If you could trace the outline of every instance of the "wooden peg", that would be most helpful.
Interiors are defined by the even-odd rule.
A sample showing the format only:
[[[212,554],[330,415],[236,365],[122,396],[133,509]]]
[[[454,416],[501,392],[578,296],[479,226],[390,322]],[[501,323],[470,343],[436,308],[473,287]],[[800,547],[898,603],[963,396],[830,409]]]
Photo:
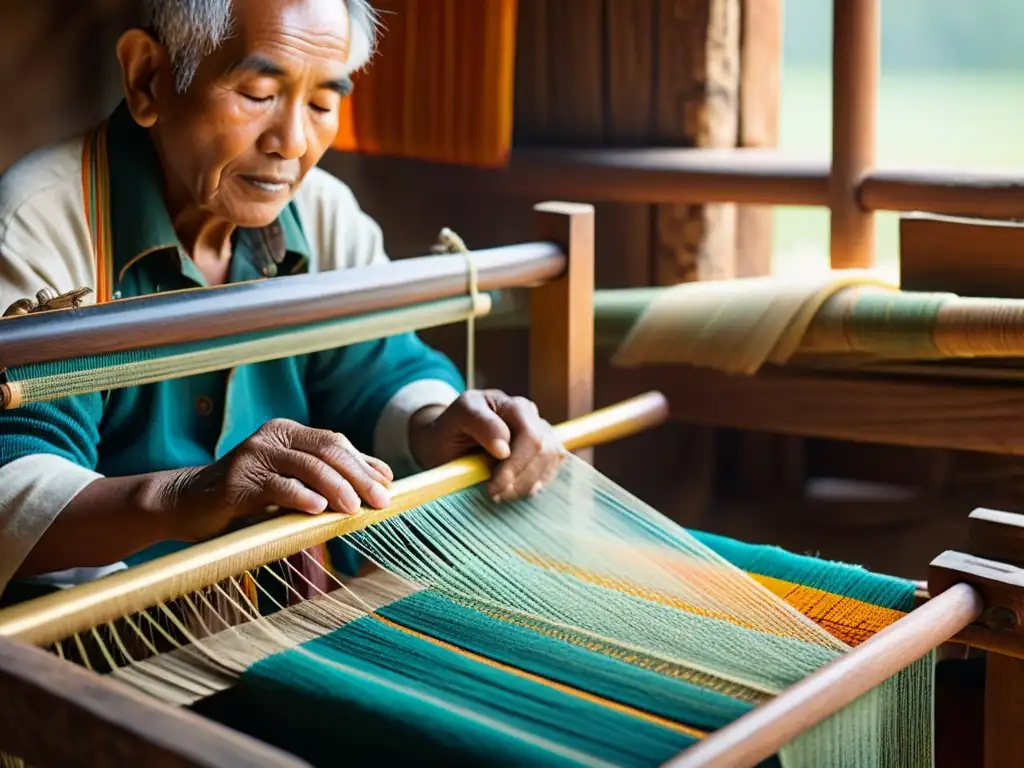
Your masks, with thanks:
[[[1024,515],[996,510],[982,508],[978,508],[969,515],[968,528],[968,552],[975,556],[1020,566],[1024,566]]]
[[[932,599],[957,583],[967,583],[981,595],[984,605],[984,611],[979,619],[956,637],[958,641],[985,650],[1024,659],[1024,574],[1024,570],[1016,566],[956,551],[946,551],[933,560],[929,569],[929,591]]]

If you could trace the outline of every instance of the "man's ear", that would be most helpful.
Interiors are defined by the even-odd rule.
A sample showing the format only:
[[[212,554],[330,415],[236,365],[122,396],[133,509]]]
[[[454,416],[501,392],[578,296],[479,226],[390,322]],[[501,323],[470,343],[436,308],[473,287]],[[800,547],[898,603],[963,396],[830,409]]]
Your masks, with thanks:
[[[159,114],[158,105],[173,87],[173,76],[171,63],[165,49],[157,40],[144,30],[133,28],[124,32],[117,42],[116,53],[121,68],[123,87],[128,108],[136,122],[144,128],[150,128],[156,124]]]

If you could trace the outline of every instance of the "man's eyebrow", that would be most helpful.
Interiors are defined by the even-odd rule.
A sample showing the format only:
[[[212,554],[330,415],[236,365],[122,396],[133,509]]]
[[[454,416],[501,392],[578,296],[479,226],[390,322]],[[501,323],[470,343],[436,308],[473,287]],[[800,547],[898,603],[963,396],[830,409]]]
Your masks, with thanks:
[[[328,80],[321,83],[319,87],[333,91],[344,97],[348,96],[352,90],[353,84],[351,79],[347,76]]]
[[[273,76],[282,76],[285,74],[283,69],[268,58],[257,54],[253,54],[245,57],[231,66],[228,70],[229,74],[239,70],[247,70],[259,74]]]

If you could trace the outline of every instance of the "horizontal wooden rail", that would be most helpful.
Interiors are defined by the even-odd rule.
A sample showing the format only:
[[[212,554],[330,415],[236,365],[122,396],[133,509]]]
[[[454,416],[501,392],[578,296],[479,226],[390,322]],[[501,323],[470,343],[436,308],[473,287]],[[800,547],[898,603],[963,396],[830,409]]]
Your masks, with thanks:
[[[214,288],[165,293],[73,309],[54,311],[0,320],[0,369],[78,357],[220,338],[347,317],[456,296],[469,292],[468,259],[462,255],[420,257],[355,269],[338,270],[226,285]],[[473,252],[480,290],[532,286],[563,275],[567,261],[558,244],[535,242]]]
[[[870,210],[899,211],[921,211],[933,213],[996,218],[1024,218],[1024,174],[910,170],[874,170],[865,177],[859,188],[859,200],[862,206]]]
[[[879,376],[769,368],[753,376],[729,375],[713,370],[675,366],[651,366],[638,369],[607,369],[601,374],[606,385],[621,393],[657,387],[668,397],[672,420],[705,426],[762,431],[788,435],[916,447],[942,448],[1024,456],[1024,391],[1017,382],[965,382],[913,377]]]
[[[38,768],[54,768],[64,766],[145,766],[149,768],[309,768],[308,762],[181,708],[169,706],[123,684],[77,666],[50,653],[0,637],[0,743],[5,751]]]
[[[544,147],[514,149],[508,167],[501,170],[485,170],[385,157],[363,157],[358,161],[383,183],[390,179],[407,185],[429,182],[432,189],[471,188],[480,194],[525,197],[661,204],[676,203],[735,203],[739,204],[828,207],[830,161],[795,157],[777,149],[682,149],[676,148],[594,149]],[[921,211],[986,217],[1024,217],[1024,174],[962,172],[938,170],[868,170],[856,190],[859,202],[867,211]],[[329,171],[337,165],[338,158],[328,155],[321,164]]]

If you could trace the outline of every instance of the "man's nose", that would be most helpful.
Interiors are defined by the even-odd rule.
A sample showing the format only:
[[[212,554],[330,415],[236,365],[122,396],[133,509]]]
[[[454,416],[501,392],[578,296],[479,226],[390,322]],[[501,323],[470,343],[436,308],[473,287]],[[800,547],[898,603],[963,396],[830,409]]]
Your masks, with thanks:
[[[307,129],[304,111],[301,104],[290,104],[281,113],[273,128],[265,136],[265,151],[270,154],[276,154],[285,159],[291,160],[300,159],[307,151]]]

